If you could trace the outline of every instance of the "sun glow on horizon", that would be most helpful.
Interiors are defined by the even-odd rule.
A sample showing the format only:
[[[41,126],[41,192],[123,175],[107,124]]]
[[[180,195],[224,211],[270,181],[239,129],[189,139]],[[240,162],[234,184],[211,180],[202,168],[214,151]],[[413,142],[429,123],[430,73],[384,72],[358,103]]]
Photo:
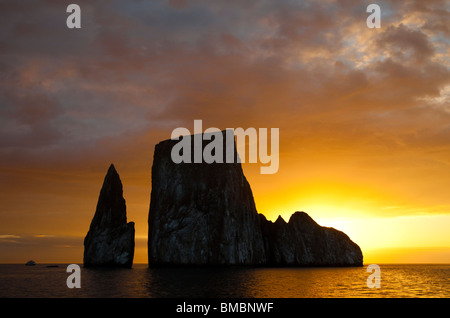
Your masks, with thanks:
[[[255,200],[257,204],[258,212],[264,214],[268,220],[275,221],[280,215],[287,223],[294,212],[301,211],[308,213],[319,225],[334,228],[345,233],[353,241],[361,247],[364,257],[364,262],[385,263],[407,262],[412,263],[416,262],[421,263],[450,260],[450,238],[446,229],[450,221],[449,207],[444,205],[434,206],[424,206],[397,200],[375,189],[354,185],[315,181],[317,182],[306,182],[300,186],[292,187],[271,196],[261,195],[255,191]]]
[[[263,1],[255,5],[237,1],[195,1],[195,5],[182,1],[116,1],[115,5],[104,7],[101,2],[86,2],[86,22],[78,35],[64,27],[65,12],[56,1],[35,1],[33,5],[18,5],[10,0],[2,3],[1,65],[5,80],[1,81],[0,180],[2,185],[0,220],[0,261],[22,260],[35,252],[48,260],[82,258],[83,241],[95,210],[105,166],[112,161],[117,165],[123,185],[128,221],[135,221],[136,237],[135,261],[146,262],[152,163],[155,145],[169,138],[176,127],[192,127],[193,120],[202,120],[202,127],[279,129],[277,155],[261,156],[277,158],[277,173],[261,175],[260,170],[273,162],[243,160],[242,168],[252,191],[257,211],[273,222],[280,216],[287,222],[295,211],[305,211],[319,224],[342,231],[362,248],[366,261],[450,261],[450,233],[447,228],[450,223],[450,74],[447,8],[437,1],[386,1],[382,9],[382,28],[367,28],[365,6],[351,1]],[[271,138],[267,138],[267,151],[272,149]]]

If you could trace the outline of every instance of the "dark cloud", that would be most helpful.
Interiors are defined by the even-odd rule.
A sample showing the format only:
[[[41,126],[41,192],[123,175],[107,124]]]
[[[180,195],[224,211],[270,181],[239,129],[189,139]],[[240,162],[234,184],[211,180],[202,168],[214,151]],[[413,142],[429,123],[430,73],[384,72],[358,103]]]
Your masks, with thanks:
[[[327,113],[334,115],[339,108],[343,117],[354,116],[355,104],[366,104],[371,111],[407,104],[423,94],[437,94],[444,84],[447,68],[429,63],[435,53],[430,36],[419,30],[403,24],[386,26],[375,38],[375,54],[386,56],[385,60],[375,61],[357,69],[352,67],[359,49],[357,41],[352,48],[345,33],[364,25],[364,6],[350,1],[324,3],[310,2],[248,2],[244,7],[240,2],[214,3],[196,1],[178,2],[133,3],[117,2],[81,3],[83,15],[83,29],[78,31],[56,26],[65,21],[66,14],[55,14],[65,6],[54,2],[48,3],[8,2],[4,9],[11,13],[5,21],[3,55],[14,63],[3,66],[7,72],[18,72],[18,81],[2,81],[6,92],[12,89],[16,94],[22,84],[22,95],[8,98],[15,109],[10,120],[28,121],[48,119],[56,134],[61,134],[69,144],[76,139],[97,141],[124,133],[151,129],[162,120],[179,122],[201,117],[221,125],[231,125],[237,120],[233,114],[239,113],[240,122],[262,120],[295,110],[293,118],[318,114],[324,119]],[[430,5],[419,13],[444,14]],[[418,9],[419,3],[412,3],[401,8]],[[26,19],[14,19],[14,13],[23,15]],[[39,64],[34,73],[25,69]]]
[[[398,27],[390,26],[379,36],[377,43],[380,48],[397,60],[404,61],[402,62],[409,61],[421,64],[429,60],[429,59],[434,53],[433,47],[427,36],[423,32],[409,28],[402,24],[401,23]]]

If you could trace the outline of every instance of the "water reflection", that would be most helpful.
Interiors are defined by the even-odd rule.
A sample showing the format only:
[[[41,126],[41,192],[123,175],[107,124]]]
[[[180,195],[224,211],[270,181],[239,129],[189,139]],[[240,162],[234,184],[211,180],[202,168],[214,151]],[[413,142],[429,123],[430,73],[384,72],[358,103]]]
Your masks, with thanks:
[[[146,271],[146,279],[145,286],[150,297],[252,297],[252,289],[255,284],[255,275],[254,271],[243,268],[151,268]]]
[[[274,297],[278,298],[287,297],[348,297],[351,289],[356,290],[368,289],[365,285],[366,276],[363,268],[337,268],[331,269],[317,268],[237,268],[166,268],[146,269],[145,286],[149,297],[220,297],[245,298],[254,297],[261,298]],[[352,282],[359,281],[356,285]]]
[[[0,297],[86,297],[119,298],[128,297],[139,298],[150,297],[159,298],[163,297],[180,298],[212,297],[217,298],[273,298],[375,297],[450,297],[450,265],[381,265],[381,288],[368,288],[366,284],[368,274],[365,267],[353,268],[253,268],[241,267],[219,268],[148,268],[146,264],[135,264],[132,269],[102,269],[81,268],[81,289],[67,289],[66,281],[68,274],[64,265],[54,268],[48,268],[44,265],[29,267],[22,265],[0,264]]]

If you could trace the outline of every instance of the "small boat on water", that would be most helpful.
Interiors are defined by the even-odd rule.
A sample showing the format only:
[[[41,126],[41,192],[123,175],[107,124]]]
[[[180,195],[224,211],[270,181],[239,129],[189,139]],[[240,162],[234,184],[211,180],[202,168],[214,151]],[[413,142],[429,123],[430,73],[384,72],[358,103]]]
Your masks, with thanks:
[[[28,266],[32,266],[36,265],[36,262],[32,260],[29,261],[24,265]]]

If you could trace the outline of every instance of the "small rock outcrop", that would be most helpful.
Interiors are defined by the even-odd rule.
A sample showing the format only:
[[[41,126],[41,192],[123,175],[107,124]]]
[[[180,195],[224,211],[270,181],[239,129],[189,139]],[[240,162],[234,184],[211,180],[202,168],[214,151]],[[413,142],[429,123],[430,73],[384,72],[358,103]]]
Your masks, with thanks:
[[[268,265],[281,266],[362,266],[363,260],[363,256],[361,250],[357,244],[352,241],[346,234],[333,228],[323,227],[318,224],[305,212],[295,212],[287,223],[279,216],[275,222],[268,221],[264,216],[260,214],[263,235]]]
[[[320,226],[304,212],[295,212],[287,224],[280,216],[275,223],[269,221],[262,215],[257,213],[251,189],[243,173],[241,163],[173,163],[170,152],[178,140],[165,140],[156,145],[153,158],[151,199],[148,222],[148,256],[149,266],[176,265],[250,265],[273,266],[362,266],[363,260],[361,249],[344,232]],[[202,140],[203,149],[210,142]],[[190,135],[191,143],[194,144],[194,135]]]
[[[101,189],[95,213],[90,225],[89,230],[84,240],[84,266],[89,267],[100,266],[131,267],[133,262],[135,242],[135,233],[134,222],[127,222],[126,211],[126,207],[121,180],[113,164],[111,164],[105,177],[103,185]]]

